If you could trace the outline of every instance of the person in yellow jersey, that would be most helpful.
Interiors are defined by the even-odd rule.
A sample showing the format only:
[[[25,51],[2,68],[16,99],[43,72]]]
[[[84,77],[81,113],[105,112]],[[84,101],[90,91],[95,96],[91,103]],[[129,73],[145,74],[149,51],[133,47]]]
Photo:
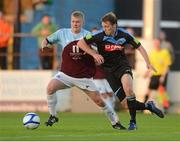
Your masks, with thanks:
[[[158,90],[158,89],[160,85],[166,88],[167,80],[167,75],[169,71],[169,67],[172,63],[171,57],[170,54],[167,49],[163,48],[161,48],[161,44],[159,39],[155,39],[154,42],[154,47],[151,52],[149,56],[151,64],[156,68],[157,72],[146,72],[145,77],[150,77],[150,81],[144,100],[145,103],[149,98],[152,91],[153,90]]]

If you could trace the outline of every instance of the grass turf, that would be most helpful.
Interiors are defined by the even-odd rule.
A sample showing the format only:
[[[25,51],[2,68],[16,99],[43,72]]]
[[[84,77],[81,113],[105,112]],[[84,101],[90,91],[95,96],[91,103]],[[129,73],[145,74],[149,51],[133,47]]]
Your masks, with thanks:
[[[47,127],[43,124],[47,119],[49,115],[46,113],[37,113],[41,119],[41,124],[39,128],[34,130],[26,130],[22,123],[22,119],[25,113],[0,113],[0,141],[35,141],[33,140],[42,141],[54,141],[52,140],[61,141],[120,141],[151,141],[180,141],[180,115],[168,115],[163,119],[158,118],[154,115],[137,114],[137,118],[138,130],[136,131],[124,131],[116,130],[112,128],[109,122],[104,114],[83,114],[63,113],[59,113],[60,121],[51,127]],[[128,113],[124,112],[119,114],[121,120],[127,128],[129,121],[129,117]]]

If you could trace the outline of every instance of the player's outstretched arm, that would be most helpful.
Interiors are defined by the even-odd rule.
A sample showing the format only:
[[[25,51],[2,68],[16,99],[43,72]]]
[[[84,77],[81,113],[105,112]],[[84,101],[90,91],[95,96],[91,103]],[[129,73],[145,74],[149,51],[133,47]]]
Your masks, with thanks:
[[[88,45],[84,40],[85,39],[80,39],[82,40],[79,40],[77,44],[78,46],[79,47],[88,54],[92,56],[96,61],[99,65],[103,63],[104,63],[104,57],[103,59],[102,55],[99,54]]]
[[[143,57],[146,63],[147,68],[155,72],[158,72],[156,70],[151,64],[147,53],[143,46],[142,45],[137,48],[137,49]]]

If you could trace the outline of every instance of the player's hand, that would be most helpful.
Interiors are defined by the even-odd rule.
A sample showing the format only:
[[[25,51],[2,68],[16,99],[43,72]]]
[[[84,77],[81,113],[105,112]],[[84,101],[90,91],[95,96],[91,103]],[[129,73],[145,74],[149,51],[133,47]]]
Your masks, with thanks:
[[[45,51],[47,48],[51,48],[47,46],[41,46],[41,51]]]
[[[150,70],[155,71],[153,72],[157,72],[157,71],[151,64],[147,64],[147,68]]]
[[[43,52],[44,48],[47,48],[48,43],[46,39],[44,39],[41,44],[41,49]]]
[[[103,56],[97,53],[96,52],[93,56],[93,57],[99,66],[100,65],[104,63],[104,59]]]
[[[43,51],[45,47],[43,46],[41,46],[41,51]]]

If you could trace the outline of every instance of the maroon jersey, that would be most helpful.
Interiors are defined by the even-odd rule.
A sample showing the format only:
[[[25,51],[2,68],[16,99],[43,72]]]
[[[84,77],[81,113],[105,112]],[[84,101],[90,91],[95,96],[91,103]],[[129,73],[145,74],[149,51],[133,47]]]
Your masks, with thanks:
[[[79,78],[90,78],[94,76],[95,74],[96,69],[95,64],[93,57],[87,54],[77,46],[77,42],[79,41],[74,41],[65,46],[64,50],[63,48],[62,57],[62,62],[60,71],[61,71],[66,74],[72,77]]]
[[[96,79],[105,79],[106,78],[106,74],[104,70],[103,72],[103,70],[100,66],[96,66],[96,72],[93,78]]]

